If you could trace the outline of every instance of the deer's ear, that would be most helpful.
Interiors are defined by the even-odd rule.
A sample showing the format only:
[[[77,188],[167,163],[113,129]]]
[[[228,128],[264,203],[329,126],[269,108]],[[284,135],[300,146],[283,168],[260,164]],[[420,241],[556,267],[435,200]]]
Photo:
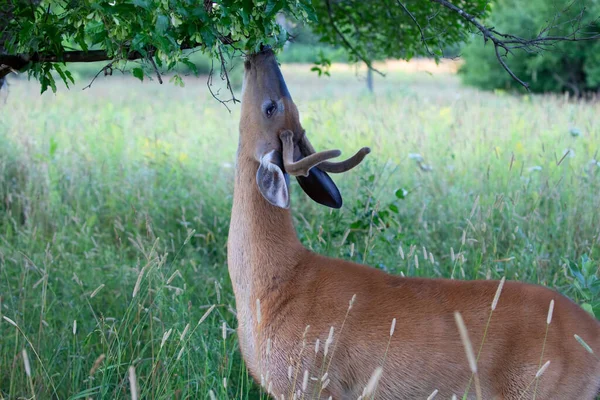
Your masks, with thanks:
[[[277,150],[273,150],[261,158],[259,167],[256,176],[257,184],[260,192],[265,199],[272,205],[285,209],[289,208],[290,203],[289,194],[289,176],[283,172],[283,164],[281,155]]]
[[[313,200],[318,203],[329,207],[338,209],[342,207],[342,197],[337,187],[328,174],[317,167],[314,167],[310,169],[308,176],[296,176],[297,180],[304,192]]]

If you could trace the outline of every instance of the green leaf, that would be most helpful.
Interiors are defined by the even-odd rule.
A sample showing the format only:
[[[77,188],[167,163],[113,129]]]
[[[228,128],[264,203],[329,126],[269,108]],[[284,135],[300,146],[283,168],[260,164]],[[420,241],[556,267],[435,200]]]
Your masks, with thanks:
[[[155,29],[156,33],[160,35],[164,34],[167,30],[169,26],[169,18],[163,14],[159,14],[155,25]]]
[[[408,193],[408,191],[403,188],[399,188],[401,189],[396,190],[395,195],[398,199],[405,199],[405,198]]]
[[[150,10],[150,1],[148,0],[132,0],[131,3],[136,6],[140,7],[146,10]]]
[[[142,68],[138,67],[134,68],[133,67],[132,72],[133,76],[137,78],[141,81],[143,81],[144,76],[144,72]]]

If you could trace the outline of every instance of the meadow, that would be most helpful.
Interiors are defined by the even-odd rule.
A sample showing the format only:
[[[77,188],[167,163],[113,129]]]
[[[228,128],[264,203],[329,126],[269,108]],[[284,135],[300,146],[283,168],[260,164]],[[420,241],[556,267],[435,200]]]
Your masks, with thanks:
[[[237,349],[235,306],[225,258],[237,142],[239,105],[233,105],[231,114],[208,94],[205,78],[186,77],[184,87],[115,76],[98,79],[88,90],[79,90],[89,82],[81,80],[75,88],[39,95],[39,84],[16,79],[0,97],[0,399],[34,398],[87,399],[132,398],[130,380],[136,382],[139,399],[217,398],[254,399],[265,397],[249,377]],[[334,65],[331,78],[318,78],[307,65],[283,65],[283,71],[309,137],[316,149],[339,148],[347,155],[362,145],[373,149],[363,166],[335,178],[346,201],[342,210],[329,210],[312,203],[294,183],[292,203],[298,235],[306,246],[320,253],[365,263],[395,274],[460,279],[507,279],[541,284],[559,290],[600,318],[600,104],[556,96],[514,96],[500,91],[493,93],[464,88],[448,69],[430,73],[418,68],[389,68],[386,78],[375,77],[375,95],[367,93],[363,73]],[[476,347],[482,338],[472,338]]]

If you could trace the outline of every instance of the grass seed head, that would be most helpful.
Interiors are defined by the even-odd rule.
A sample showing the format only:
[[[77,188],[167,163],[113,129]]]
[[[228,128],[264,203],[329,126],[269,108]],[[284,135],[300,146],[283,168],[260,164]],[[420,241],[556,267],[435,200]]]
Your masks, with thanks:
[[[552,299],[549,306],[547,317],[547,325],[549,325],[551,323],[553,314],[554,306],[554,299]]]
[[[502,277],[502,279],[500,281],[496,292],[491,306],[491,310],[493,311],[495,310],[500,296],[505,282],[505,277]]]
[[[308,381],[309,374],[308,370],[305,370],[304,372],[302,386],[302,391],[305,392],[306,392]]]
[[[132,297],[135,298],[139,292],[141,285],[142,280],[146,267],[143,267],[140,271],[140,273],[139,273],[133,290]]]
[[[164,333],[161,341],[160,348],[162,349],[163,346],[170,336],[172,332],[172,328],[170,329]]]
[[[574,333],[574,337],[579,343],[583,348],[591,354],[594,354],[594,352],[592,348],[578,335]]]
[[[222,324],[222,339],[225,341],[227,338],[227,326],[225,320]]]
[[[190,324],[188,322],[185,327],[183,331],[180,336],[180,341],[183,341],[186,335],[190,328]]]
[[[136,373],[134,366],[130,366],[129,369],[129,378],[131,397],[132,400],[138,400],[139,398],[139,394],[137,382]]]
[[[95,373],[102,363],[106,357],[105,354],[101,354],[95,361],[92,367],[89,372],[89,376],[92,377],[93,377]]]
[[[396,318],[393,318],[390,330],[390,337],[393,336],[395,330],[396,322]]]
[[[469,364],[472,373],[477,373],[477,366],[475,357],[473,351],[472,345],[468,335],[468,332],[463,319],[459,311],[454,313],[456,323],[458,328],[461,339]]]
[[[198,323],[197,322],[197,326],[199,325],[206,320],[206,319],[214,309],[215,307],[214,303],[203,315],[200,319]]]
[[[436,389],[428,396],[427,400],[433,400],[435,398],[439,391],[440,390]]]
[[[105,284],[102,284],[96,288],[90,295],[90,298],[94,298],[105,286]]]
[[[31,377],[32,376],[30,363],[29,359],[28,354],[25,348],[23,348],[22,352],[22,356],[25,370],[27,377]]]
[[[376,389],[380,379],[382,375],[383,370],[382,367],[377,367],[371,376],[367,384],[363,393],[366,396],[374,393]]]
[[[351,310],[353,306],[356,299],[356,294],[354,294],[349,302],[349,306],[348,310]]]
[[[548,360],[537,372],[535,376],[537,378],[541,377],[542,375],[546,370],[549,366],[550,364],[550,360]]]

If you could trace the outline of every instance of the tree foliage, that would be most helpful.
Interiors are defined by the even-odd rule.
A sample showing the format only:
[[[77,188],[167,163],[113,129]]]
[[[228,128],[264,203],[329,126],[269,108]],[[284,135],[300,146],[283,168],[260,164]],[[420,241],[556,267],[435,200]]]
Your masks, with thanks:
[[[308,24],[323,42],[346,48],[352,61],[363,61],[371,68],[371,60],[387,58],[409,59],[416,55],[427,55],[438,59],[444,56],[444,49],[462,43],[474,30],[494,43],[494,47],[509,52],[514,48],[529,48],[524,44],[530,39],[513,36],[513,32],[500,32],[483,23],[493,10],[490,0],[441,0],[419,1],[386,0],[369,2],[358,0],[132,0],[0,0],[0,79],[12,71],[26,71],[41,82],[42,92],[49,87],[56,91],[55,73],[68,85],[74,81],[68,67],[68,62],[106,61],[105,73],[129,60],[143,60],[146,68],[136,67],[131,72],[141,79],[147,74],[155,73],[161,82],[161,72],[172,70],[183,63],[193,71],[195,67],[189,56],[191,51],[200,51],[210,55],[226,80],[230,57],[236,53],[256,52],[265,44],[279,50],[290,36],[280,23],[281,16]],[[542,42],[547,45],[555,43],[550,38],[537,36],[532,39],[533,47]],[[512,72],[498,52],[497,59],[513,79],[518,79]],[[182,82],[175,74],[172,79]],[[527,5],[524,0],[519,7]]]
[[[551,51],[543,52],[544,48],[533,47],[528,51],[513,51],[507,59],[511,69],[517,76],[529,82],[530,89],[535,92],[556,92],[569,91],[577,95],[600,89],[600,42],[584,40],[579,42],[561,41],[552,44]],[[519,36],[535,35],[547,29],[547,35],[567,37],[572,31],[585,29],[585,34],[594,37],[600,34],[600,25],[598,19],[600,15],[600,3],[596,2],[575,3],[571,0],[554,2],[543,0],[532,0],[525,2],[514,0],[502,0],[496,2],[489,25]],[[465,63],[459,72],[466,83],[485,89],[515,89],[519,87],[519,83],[506,73],[496,59],[493,44],[482,46],[480,37],[474,37],[463,53]]]

